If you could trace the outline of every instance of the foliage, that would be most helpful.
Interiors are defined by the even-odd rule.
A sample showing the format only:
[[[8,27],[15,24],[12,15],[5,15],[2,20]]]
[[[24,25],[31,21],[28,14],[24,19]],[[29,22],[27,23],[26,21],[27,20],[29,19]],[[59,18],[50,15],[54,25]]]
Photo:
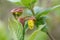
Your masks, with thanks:
[[[16,40],[23,40],[21,39],[22,37],[23,32],[21,31],[23,31],[22,24],[18,22],[18,21],[13,18],[12,20],[10,17],[9,22],[9,26],[10,30],[12,33],[13,34],[15,33],[16,38],[17,36]],[[13,35],[13,36],[14,36],[15,35]]]
[[[37,0],[16,0],[16,1],[12,1],[17,4],[20,5],[20,8],[23,8],[24,11],[26,11],[24,9],[28,9],[30,12],[27,14],[32,13],[32,15],[31,16],[25,16],[22,19],[19,16],[15,16],[16,17],[16,19],[14,18],[11,19],[9,18],[9,28],[10,28],[10,31],[12,34],[15,34],[16,38],[15,40],[24,40],[24,37],[25,37],[25,33],[28,32],[26,31],[26,28],[27,30],[29,29],[32,30],[31,27],[33,27],[33,28],[36,27],[36,30],[31,35],[28,39],[28,40],[49,40],[47,39],[49,35],[47,34],[47,28],[48,28],[46,23],[46,15],[52,11],[55,10],[55,9],[60,7],[60,5],[55,6],[50,8],[44,9],[42,10],[39,8],[39,10],[33,8],[35,7],[35,4],[37,2]],[[30,22],[31,21],[27,22],[28,20],[31,20],[34,21],[34,23],[33,22]],[[12,13],[12,15],[17,13]],[[18,11],[14,11],[17,12],[19,14]],[[18,10],[21,11],[21,10],[17,9]],[[37,10],[36,12],[35,10]],[[18,19],[20,20],[18,21]],[[33,24],[33,26],[31,26]],[[22,12],[25,13],[25,12]],[[23,6],[21,7],[21,6]],[[39,11],[39,10],[41,10]],[[33,26],[35,26],[33,27]],[[21,16],[21,15],[20,16]],[[19,18],[20,18],[20,19]],[[13,35],[14,36],[14,35]],[[14,39],[14,38],[13,38]]]
[[[34,32],[33,33],[29,38],[29,40],[47,40],[48,38],[47,34],[46,33],[39,30],[37,30]]]

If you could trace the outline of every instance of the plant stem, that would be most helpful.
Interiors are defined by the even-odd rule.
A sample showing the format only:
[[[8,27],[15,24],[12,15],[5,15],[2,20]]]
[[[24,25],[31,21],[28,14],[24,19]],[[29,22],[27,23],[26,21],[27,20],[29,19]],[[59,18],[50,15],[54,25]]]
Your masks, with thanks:
[[[47,33],[48,35],[51,40],[55,40],[52,35],[48,32]]]
[[[23,26],[23,39],[21,40],[24,40],[25,34],[25,28]]]
[[[31,8],[31,13],[32,11],[33,16],[35,16],[34,10]]]

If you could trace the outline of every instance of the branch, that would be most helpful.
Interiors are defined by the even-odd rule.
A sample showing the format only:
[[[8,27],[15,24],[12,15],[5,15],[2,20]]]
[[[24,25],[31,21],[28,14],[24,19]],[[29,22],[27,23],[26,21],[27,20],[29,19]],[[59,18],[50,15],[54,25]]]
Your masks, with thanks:
[[[47,33],[48,35],[51,40],[55,40],[53,36],[48,32]]]

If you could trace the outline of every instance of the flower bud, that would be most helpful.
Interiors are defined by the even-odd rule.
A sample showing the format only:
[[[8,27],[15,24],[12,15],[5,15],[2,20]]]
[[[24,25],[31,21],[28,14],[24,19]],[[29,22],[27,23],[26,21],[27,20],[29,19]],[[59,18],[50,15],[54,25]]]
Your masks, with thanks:
[[[24,18],[19,18],[18,20],[24,27],[25,19]]]
[[[23,8],[15,8],[11,10],[11,11],[15,18],[19,17],[23,12]]]

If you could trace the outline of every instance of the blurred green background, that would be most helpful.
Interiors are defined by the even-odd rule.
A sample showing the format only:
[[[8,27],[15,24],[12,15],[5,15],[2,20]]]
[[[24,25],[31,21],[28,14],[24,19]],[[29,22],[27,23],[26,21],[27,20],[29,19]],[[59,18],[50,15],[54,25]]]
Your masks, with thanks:
[[[51,34],[52,36],[53,34],[53,36],[56,40],[60,40],[60,6],[59,8],[55,10],[48,14],[48,18],[49,18],[47,21],[47,22],[49,29],[48,29]],[[8,19],[10,15],[11,14],[9,14],[11,9],[17,7],[18,7],[18,6],[6,0],[0,0],[0,21],[4,22],[7,27],[8,25]],[[45,8],[51,7],[56,5],[60,5],[60,0],[40,0],[36,3],[38,3],[38,6]]]

